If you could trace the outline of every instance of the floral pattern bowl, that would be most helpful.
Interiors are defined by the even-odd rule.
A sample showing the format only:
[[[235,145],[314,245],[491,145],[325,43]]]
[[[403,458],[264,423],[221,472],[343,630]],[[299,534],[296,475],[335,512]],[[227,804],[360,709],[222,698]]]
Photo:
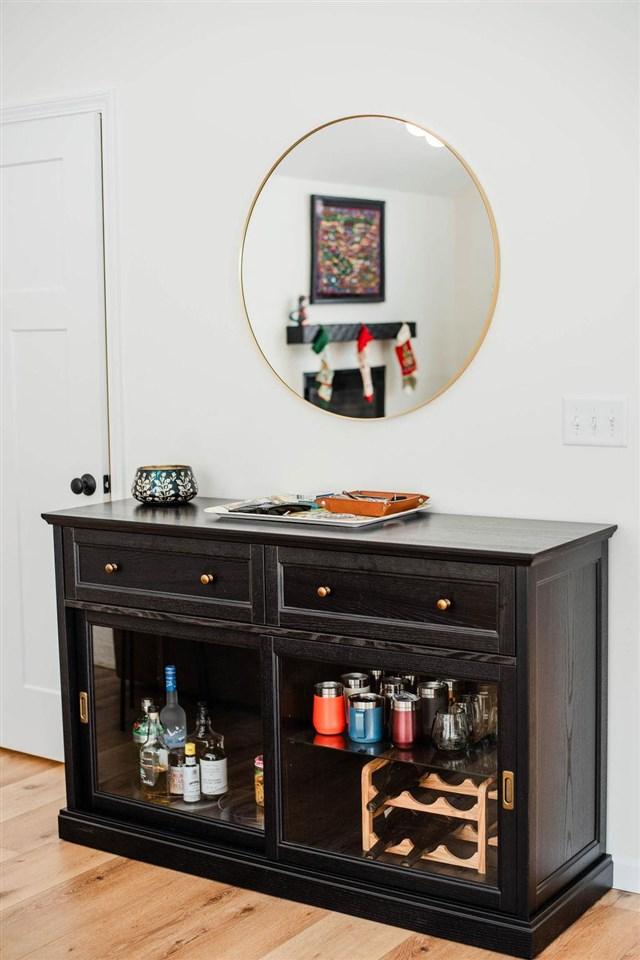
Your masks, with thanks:
[[[144,504],[159,504],[163,505],[187,503],[197,495],[198,487],[191,467],[187,465],[157,465],[139,467],[136,472],[131,491],[134,498]]]

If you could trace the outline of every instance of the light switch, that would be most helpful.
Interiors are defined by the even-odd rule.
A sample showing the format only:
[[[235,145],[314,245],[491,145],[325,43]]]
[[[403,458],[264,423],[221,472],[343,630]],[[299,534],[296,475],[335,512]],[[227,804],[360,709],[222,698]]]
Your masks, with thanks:
[[[619,396],[615,397],[594,397],[568,396],[563,398],[563,443],[571,445],[626,446],[627,410],[627,398]]]

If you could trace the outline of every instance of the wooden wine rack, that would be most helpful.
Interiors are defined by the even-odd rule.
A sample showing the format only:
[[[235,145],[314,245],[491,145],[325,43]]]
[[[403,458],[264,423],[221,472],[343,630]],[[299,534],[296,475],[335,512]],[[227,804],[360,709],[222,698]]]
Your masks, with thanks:
[[[378,839],[375,832],[375,820],[388,807],[399,807],[427,814],[434,814],[456,818],[464,822],[451,833],[450,838],[470,842],[476,846],[475,852],[468,858],[461,858],[452,853],[444,842],[432,851],[422,855],[422,859],[444,863],[475,870],[482,874],[486,873],[488,846],[498,846],[497,821],[489,823],[490,800],[497,800],[496,776],[489,777],[478,783],[468,778],[458,785],[452,785],[446,782],[435,772],[427,772],[419,782],[420,786],[444,793],[476,797],[476,802],[469,810],[460,810],[452,806],[445,797],[438,797],[431,805],[417,802],[407,790],[394,798],[387,800],[382,808],[374,813],[368,812],[367,805],[377,793],[372,781],[373,772],[388,764],[388,760],[378,758],[371,761],[363,767],[361,779],[362,795],[362,844],[365,851],[371,849]],[[406,856],[412,849],[412,843],[407,839],[389,848],[384,852]]]

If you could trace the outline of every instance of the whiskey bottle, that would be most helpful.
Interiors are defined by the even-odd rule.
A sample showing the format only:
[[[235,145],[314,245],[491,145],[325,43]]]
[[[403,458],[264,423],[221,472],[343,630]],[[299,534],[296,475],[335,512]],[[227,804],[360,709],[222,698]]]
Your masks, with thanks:
[[[164,803],[168,802],[167,791],[167,775],[166,752],[163,747],[161,738],[163,731],[156,706],[151,704],[148,711],[149,727],[147,738],[140,750],[140,781],[144,798],[151,801]]]
[[[179,705],[176,684],[176,669],[174,665],[166,665],[165,670],[166,702],[160,713],[160,719],[165,729],[164,744],[167,750],[184,747],[186,740],[186,715],[184,709]]]
[[[183,769],[183,798],[185,802],[196,802],[201,799],[200,778],[199,770],[196,759],[196,745],[190,742],[185,745],[185,761]]]
[[[189,735],[188,739],[196,745],[196,757],[199,759],[202,752],[205,748],[207,744],[207,727],[210,725],[208,707],[205,701],[198,701],[196,707],[196,715],[194,729]]]
[[[201,787],[202,795],[208,799],[218,799],[227,793],[228,789],[227,764],[227,757],[224,747],[224,737],[220,734],[213,730],[209,716],[207,714],[205,732],[205,742],[201,750],[199,759]]]

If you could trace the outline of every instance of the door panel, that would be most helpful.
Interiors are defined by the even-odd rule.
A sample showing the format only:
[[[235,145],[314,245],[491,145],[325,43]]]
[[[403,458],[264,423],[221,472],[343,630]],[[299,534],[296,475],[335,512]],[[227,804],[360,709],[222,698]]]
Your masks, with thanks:
[[[364,650],[355,646],[278,639],[274,641],[277,658],[278,698],[277,714],[280,766],[279,826],[279,856],[286,861],[437,896],[454,896],[463,901],[507,910],[514,909],[514,878],[515,810],[504,809],[502,772],[515,773],[514,744],[498,732],[513,729],[513,668],[505,664],[480,664],[412,652],[394,654],[382,649]],[[437,728],[450,722],[440,717],[433,729],[428,709],[424,715],[425,730],[421,732],[421,706],[426,700],[410,701],[418,730],[413,744],[392,743],[389,703],[370,700],[371,711],[379,712],[378,727],[371,721],[369,730],[355,729],[354,700],[343,710],[335,728],[330,699],[313,696],[317,682],[339,682],[343,674],[355,672],[369,676],[368,686],[378,684],[375,671],[402,676],[409,691],[423,681],[447,681],[445,701],[438,704],[447,717],[459,711],[473,713],[476,730],[463,723],[464,741],[455,751],[444,750]]]
[[[264,750],[260,639],[211,627],[182,627],[145,618],[90,614],[83,618],[86,659],[85,689],[88,699],[86,775],[90,781],[90,805],[93,810],[145,825],[153,825],[214,841],[218,839],[256,849],[264,848],[264,805],[256,802],[255,760]],[[184,775],[185,743],[197,743],[196,763],[197,775],[203,774],[202,759],[204,748],[196,729],[197,704],[206,703],[213,731],[222,737],[226,758],[227,788],[214,797],[208,794],[204,779],[200,780],[201,797],[185,799],[178,786]],[[175,666],[178,702],[186,714],[186,737],[179,746],[160,737],[160,747],[151,782],[141,756],[145,738],[140,733],[140,720],[145,712],[140,702],[145,698],[156,704],[162,723],[167,723],[162,708],[166,705],[165,666]]]
[[[51,533],[40,517],[41,511],[77,505],[80,500],[69,489],[70,479],[91,472],[99,486],[92,499],[102,501],[102,476],[109,472],[107,421],[100,122],[98,113],[4,124],[2,142],[2,344],[3,414],[2,517],[3,537],[2,576],[3,689],[2,734],[4,747],[62,760],[62,740],[53,566],[51,562]]]

